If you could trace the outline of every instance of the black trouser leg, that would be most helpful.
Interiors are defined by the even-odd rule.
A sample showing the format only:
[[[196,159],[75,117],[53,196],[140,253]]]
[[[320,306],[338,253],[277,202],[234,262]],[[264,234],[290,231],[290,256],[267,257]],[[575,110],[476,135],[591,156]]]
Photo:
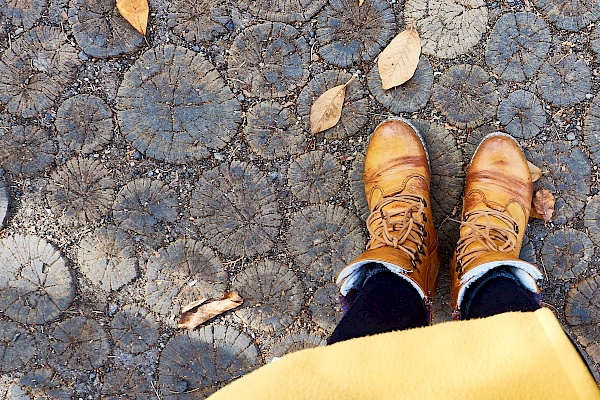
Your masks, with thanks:
[[[345,340],[374,334],[423,326],[428,325],[427,314],[423,300],[415,288],[406,281],[391,272],[382,271],[369,278],[365,284],[360,290],[353,304],[338,325],[326,343],[331,344]]]
[[[478,284],[475,282],[476,287],[471,290],[467,289],[463,302],[462,317],[466,319],[487,317],[501,313],[513,311],[534,311],[540,308],[540,306],[530,293],[517,282],[509,277],[503,276],[494,277],[487,280],[485,274],[480,280],[484,283]]]

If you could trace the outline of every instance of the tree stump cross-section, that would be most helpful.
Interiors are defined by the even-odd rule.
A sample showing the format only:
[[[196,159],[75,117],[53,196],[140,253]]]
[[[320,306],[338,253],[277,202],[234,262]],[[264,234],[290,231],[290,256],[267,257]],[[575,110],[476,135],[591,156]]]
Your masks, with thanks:
[[[278,239],[281,216],[278,210],[274,186],[266,175],[255,167],[244,162],[234,161],[230,164],[225,164],[208,171],[198,179],[190,201],[191,215],[200,231],[209,244],[224,255],[241,257],[262,254],[270,250]]]
[[[182,47],[171,45],[163,45],[146,51],[125,74],[116,98],[117,117],[121,130],[126,138],[136,149],[150,157],[160,160],[178,164],[195,161],[208,157],[213,151],[222,149],[236,133],[241,121],[241,111],[240,104],[213,65],[201,55]]]
[[[0,240],[0,310],[6,315],[17,322],[28,324],[41,324],[52,321],[59,317],[72,303],[75,291],[70,270],[66,265],[64,259],[56,249],[43,239],[35,236],[24,236],[16,234]]]
[[[14,115],[26,118],[38,116],[53,106],[54,102],[74,78],[81,61],[78,57],[76,49],[67,40],[67,36],[58,28],[46,26],[39,26],[28,31],[12,42],[11,48],[0,58],[0,103],[6,107],[6,111]]]

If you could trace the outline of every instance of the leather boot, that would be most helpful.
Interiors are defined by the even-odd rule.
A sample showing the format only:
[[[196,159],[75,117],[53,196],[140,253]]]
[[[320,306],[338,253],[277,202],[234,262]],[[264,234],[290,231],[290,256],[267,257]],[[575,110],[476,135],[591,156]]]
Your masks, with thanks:
[[[460,237],[451,264],[451,288],[453,315],[455,319],[460,319],[460,310],[465,290],[480,277],[490,270],[505,266],[516,277],[523,287],[536,294],[540,294],[536,281],[542,278],[540,271],[533,265],[518,259],[530,212],[533,190],[531,177],[526,159],[516,141],[507,134],[496,132],[485,137],[474,154],[466,176],[466,182],[463,203]]]
[[[430,198],[430,173],[427,150],[416,128],[406,121],[399,119],[393,119],[381,123],[374,131],[368,149],[365,162],[364,177],[365,192],[371,213],[366,221],[370,236],[366,251],[341,271],[337,279],[341,295],[345,296],[352,290],[358,290],[363,284],[371,263],[378,263],[379,268],[384,267],[406,280],[415,288],[428,306],[435,292],[439,263],[438,259],[437,236],[434,228]]]

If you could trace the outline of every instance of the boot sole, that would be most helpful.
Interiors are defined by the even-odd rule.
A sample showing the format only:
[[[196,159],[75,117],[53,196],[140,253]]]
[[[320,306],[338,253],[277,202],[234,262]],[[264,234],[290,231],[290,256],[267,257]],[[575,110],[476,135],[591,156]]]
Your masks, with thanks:
[[[425,151],[428,164],[429,171],[431,172],[430,158],[429,157],[428,148],[419,130],[419,129],[408,120],[401,117],[391,117],[383,121],[376,127],[374,131],[378,129],[381,125],[389,121],[400,121],[405,123],[409,126],[411,127],[418,137]]]

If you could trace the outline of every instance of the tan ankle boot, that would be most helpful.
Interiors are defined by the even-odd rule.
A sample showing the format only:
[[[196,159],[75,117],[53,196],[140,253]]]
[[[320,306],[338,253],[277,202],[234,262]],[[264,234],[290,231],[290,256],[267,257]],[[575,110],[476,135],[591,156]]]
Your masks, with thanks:
[[[371,213],[367,220],[367,227],[371,236],[365,252],[340,272],[337,281],[341,288],[340,292],[344,296],[352,289],[359,289],[364,282],[367,264],[376,262],[408,281],[428,304],[435,291],[439,266],[437,246],[437,236],[434,229],[430,197],[430,174],[427,152],[416,128],[409,123],[398,119],[392,119],[384,122],[377,127],[370,141],[365,162],[364,178],[365,192]]]
[[[534,293],[540,293],[536,281],[542,278],[540,271],[533,265],[518,259],[530,211],[533,188],[527,161],[516,141],[508,135],[498,132],[489,135],[481,142],[473,157],[467,173],[463,204],[460,236],[451,265],[451,285],[453,314],[456,319],[460,319],[460,309],[465,291],[472,283],[487,272],[498,267],[505,266],[517,277],[523,286]]]

